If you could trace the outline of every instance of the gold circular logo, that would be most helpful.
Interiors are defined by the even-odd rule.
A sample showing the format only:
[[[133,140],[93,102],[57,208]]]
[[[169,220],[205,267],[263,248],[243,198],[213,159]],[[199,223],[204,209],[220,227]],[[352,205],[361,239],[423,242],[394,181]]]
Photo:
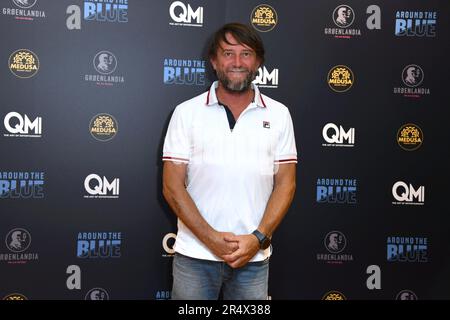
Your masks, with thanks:
[[[104,113],[103,114],[99,114],[93,117],[90,122],[89,130],[92,136],[96,139],[100,141],[106,141],[110,140],[115,137],[118,131],[118,125],[116,119],[111,115]]]
[[[272,30],[276,26],[278,19],[277,13],[274,8],[266,4],[261,4],[254,8],[251,14],[250,20],[253,27],[257,30],[261,32],[267,32]]]
[[[17,293],[12,293],[14,294],[10,294],[4,297],[3,300],[28,300],[27,297],[21,294]]]
[[[352,86],[354,82],[354,77],[353,73],[350,68],[344,65],[337,65],[330,69],[327,79],[328,84],[333,91],[338,92],[344,92],[349,90]]]
[[[331,291],[327,293],[322,297],[322,300],[346,300],[346,298],[341,292],[335,291]]]
[[[420,127],[411,123],[409,123],[404,125],[398,130],[397,135],[397,142],[401,148],[407,151],[413,151],[417,149],[422,145],[424,137],[422,131]]]
[[[9,60],[9,68],[14,75],[20,78],[30,78],[34,76],[38,72],[39,68],[39,60],[36,54],[31,51],[27,49],[20,49],[15,51],[10,55]]]

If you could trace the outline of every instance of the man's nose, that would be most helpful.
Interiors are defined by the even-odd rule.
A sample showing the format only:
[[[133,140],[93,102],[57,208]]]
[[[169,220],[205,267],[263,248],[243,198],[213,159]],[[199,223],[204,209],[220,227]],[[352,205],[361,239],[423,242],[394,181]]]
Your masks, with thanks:
[[[234,61],[233,62],[233,66],[236,67],[241,67],[242,63],[242,61],[240,55],[235,55]]]

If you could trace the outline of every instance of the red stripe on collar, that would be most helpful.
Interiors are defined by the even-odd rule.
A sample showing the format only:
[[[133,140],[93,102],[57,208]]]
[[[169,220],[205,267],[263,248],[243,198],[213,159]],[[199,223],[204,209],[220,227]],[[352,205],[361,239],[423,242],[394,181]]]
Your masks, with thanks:
[[[264,107],[267,108],[267,107],[262,97],[262,95],[260,92],[260,99]]]
[[[206,105],[209,105],[209,101],[210,93],[211,90],[208,90],[207,98],[206,103]]]

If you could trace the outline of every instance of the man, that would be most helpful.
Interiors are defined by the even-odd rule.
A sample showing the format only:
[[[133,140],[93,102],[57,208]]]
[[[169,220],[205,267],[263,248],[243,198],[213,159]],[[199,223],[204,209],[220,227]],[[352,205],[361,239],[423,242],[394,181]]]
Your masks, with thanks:
[[[24,243],[26,238],[26,234],[21,231],[14,231],[11,236],[12,241],[9,244],[10,248],[17,249],[15,250],[19,250],[23,249],[22,247],[22,243]]]
[[[104,53],[101,53],[99,57],[99,62],[97,65],[97,69],[101,72],[102,72],[106,73],[110,71],[111,58],[108,54]]]
[[[225,25],[215,33],[209,49],[209,58],[219,80],[213,83],[210,90],[177,106],[170,121],[163,149],[163,195],[178,218],[178,228],[173,265],[173,282],[172,299],[218,299],[221,291],[224,299],[267,299],[268,275],[268,261],[271,254],[270,239],[290,206],[295,190],[295,167],[297,156],[292,122],[288,109],[280,103],[261,94],[256,86],[252,84],[258,69],[264,61],[264,47],[258,34],[247,26],[235,23]]]

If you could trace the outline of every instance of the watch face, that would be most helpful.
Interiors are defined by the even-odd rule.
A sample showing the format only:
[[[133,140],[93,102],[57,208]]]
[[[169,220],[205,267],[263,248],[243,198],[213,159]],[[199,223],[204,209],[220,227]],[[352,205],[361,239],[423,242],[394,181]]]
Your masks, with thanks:
[[[270,246],[271,242],[270,238],[268,238],[266,237],[261,243],[261,247],[262,249],[266,249]]]
[[[271,239],[263,234],[257,230],[256,230],[251,234],[254,234],[257,238],[259,242],[260,246],[260,249],[266,249],[270,246],[271,242]]]

